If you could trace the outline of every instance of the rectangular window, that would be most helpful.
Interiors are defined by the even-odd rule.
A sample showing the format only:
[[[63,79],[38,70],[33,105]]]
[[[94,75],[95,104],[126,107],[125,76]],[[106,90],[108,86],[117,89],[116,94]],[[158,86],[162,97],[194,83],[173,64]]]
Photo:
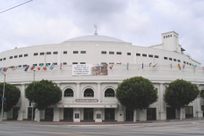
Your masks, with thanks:
[[[101,51],[101,54],[106,54],[108,52],[104,51]]]
[[[20,54],[19,57],[20,58],[24,55]]]
[[[67,51],[63,51],[63,54],[67,54]]]
[[[109,62],[109,64],[114,64],[114,62]]]
[[[147,57],[147,54],[142,54],[143,57]]]
[[[37,64],[33,64],[33,66],[37,66]]]
[[[130,56],[132,54],[129,52],[127,52],[127,55]]]
[[[46,52],[47,55],[51,55],[51,52]]]
[[[6,60],[6,58],[3,58],[3,60]]]
[[[81,54],[86,54],[86,51],[81,51]]]
[[[169,58],[170,61],[172,61],[172,58]]]
[[[181,62],[179,59],[176,61]]]
[[[78,62],[72,62],[72,64],[78,64]]]
[[[80,64],[87,64],[84,62],[80,62]]]
[[[54,51],[53,54],[55,54],[55,55],[59,53],[56,51]]]
[[[73,51],[73,54],[78,54],[78,51]]]
[[[0,59],[1,62],[3,60],[1,59]]]
[[[34,53],[34,56],[37,56],[38,54],[39,53]]]
[[[140,53],[136,53],[136,56],[141,56],[141,54]]]
[[[13,56],[10,56],[9,59],[13,59]]]
[[[57,62],[56,62],[54,63],[53,64],[53,65],[57,65]]]
[[[67,62],[63,62],[63,65],[67,65]]]
[[[169,58],[165,57],[163,58],[166,60]]]
[[[19,56],[15,55],[14,58],[17,58]]]
[[[117,55],[121,55],[123,53],[121,52],[116,52]]]
[[[148,56],[152,58],[154,56],[150,54]]]
[[[176,61],[176,59],[172,59],[175,61]]]
[[[109,51],[110,56],[111,55],[114,55],[114,52],[113,51]]]
[[[155,55],[154,58],[159,58],[159,56],[157,55]]]
[[[44,52],[40,52],[40,55],[44,55]]]

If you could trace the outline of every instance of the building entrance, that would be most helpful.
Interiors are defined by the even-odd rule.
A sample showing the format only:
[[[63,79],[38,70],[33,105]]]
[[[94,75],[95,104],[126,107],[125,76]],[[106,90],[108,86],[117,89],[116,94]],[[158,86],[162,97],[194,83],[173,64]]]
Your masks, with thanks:
[[[147,120],[156,120],[156,108],[147,108]]]
[[[53,108],[48,108],[46,109],[45,110],[45,121],[53,121],[53,117],[54,113]]]
[[[134,111],[130,109],[126,109],[126,121],[133,121],[133,117]]]
[[[64,120],[67,121],[73,121],[73,108],[64,108]]]
[[[93,121],[93,108],[84,108],[84,121]]]
[[[105,111],[105,121],[115,121],[115,109],[111,108],[106,108]]]
[[[176,112],[174,108],[168,107],[167,108],[167,119],[176,119]]]

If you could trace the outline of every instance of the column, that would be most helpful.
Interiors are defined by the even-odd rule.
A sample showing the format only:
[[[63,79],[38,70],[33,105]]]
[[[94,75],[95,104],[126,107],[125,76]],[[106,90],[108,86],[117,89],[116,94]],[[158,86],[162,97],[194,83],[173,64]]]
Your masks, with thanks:
[[[102,122],[102,113],[101,109],[95,109],[94,113],[95,121],[96,122]]]
[[[147,110],[145,109],[141,110],[139,110],[139,121],[146,121],[147,119]]]
[[[203,112],[201,108],[201,99],[200,94],[195,100],[193,104],[194,110],[195,108],[194,113],[194,117],[201,118],[203,117]],[[199,90],[202,90],[201,86],[197,85]]]
[[[97,83],[97,97],[99,104],[101,101],[101,91],[102,93],[100,83]]]
[[[40,122],[40,112],[37,108],[35,111],[35,116],[34,121]]]
[[[80,83],[76,83],[76,94],[75,99],[81,98],[80,97]]]
[[[25,91],[25,85],[21,85],[20,91],[21,95],[20,100],[20,108],[18,112],[18,116],[17,120],[21,121],[26,118],[27,118],[26,106],[25,102],[26,104]]]
[[[160,85],[159,83],[158,95],[158,99],[157,114],[157,119],[160,120],[166,120],[166,105],[164,100],[165,86],[161,83]]]
[[[60,121],[60,117],[59,119],[60,115],[59,113],[60,111],[58,107],[54,107],[54,114],[53,121]]]
[[[73,122],[80,122],[80,110],[78,108],[74,108],[76,109],[73,109]]]

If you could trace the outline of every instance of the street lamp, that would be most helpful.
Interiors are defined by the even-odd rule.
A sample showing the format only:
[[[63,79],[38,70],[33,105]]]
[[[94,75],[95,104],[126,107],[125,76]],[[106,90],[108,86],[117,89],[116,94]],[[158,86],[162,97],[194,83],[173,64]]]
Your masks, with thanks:
[[[1,117],[0,121],[3,121],[4,107],[4,100],[5,90],[5,86],[6,74],[4,72],[3,76],[4,76],[3,88],[1,100]]]

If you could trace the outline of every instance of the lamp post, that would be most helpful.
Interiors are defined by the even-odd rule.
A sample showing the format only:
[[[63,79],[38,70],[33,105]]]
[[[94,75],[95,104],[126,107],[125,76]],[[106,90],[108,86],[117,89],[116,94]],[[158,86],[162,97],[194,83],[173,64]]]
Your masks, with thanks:
[[[6,74],[4,72],[3,76],[4,76],[3,88],[1,100],[1,120],[0,121],[3,121],[4,107],[4,102],[5,88]]]

